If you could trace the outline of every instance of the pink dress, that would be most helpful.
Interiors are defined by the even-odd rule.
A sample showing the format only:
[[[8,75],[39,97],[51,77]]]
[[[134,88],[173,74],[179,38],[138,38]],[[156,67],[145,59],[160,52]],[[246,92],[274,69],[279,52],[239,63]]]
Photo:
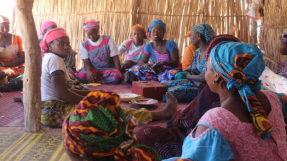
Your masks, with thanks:
[[[235,157],[234,160],[247,161],[259,161],[268,160],[272,161],[281,160],[287,160],[287,150],[286,135],[285,124],[282,112],[282,106],[276,94],[268,91],[262,91],[267,97],[269,101],[272,106],[271,112],[269,113],[268,118],[270,120],[273,130],[271,133],[271,139],[264,140],[260,137],[256,135],[255,129],[252,123],[246,123],[242,122],[232,113],[225,109],[221,107],[214,108],[205,113],[203,117],[200,119],[199,124],[203,123],[211,125],[206,131],[197,138],[193,138],[194,130],[189,136],[194,140],[198,139],[212,129],[215,129],[219,131],[227,141],[230,146]]]

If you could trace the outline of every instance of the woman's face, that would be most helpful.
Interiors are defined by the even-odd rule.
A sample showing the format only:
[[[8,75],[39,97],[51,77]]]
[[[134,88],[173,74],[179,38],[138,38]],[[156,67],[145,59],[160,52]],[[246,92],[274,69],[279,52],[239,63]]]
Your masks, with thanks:
[[[163,30],[160,26],[156,26],[152,28],[151,33],[151,37],[153,41],[158,41],[163,40],[164,34]]]
[[[91,41],[96,42],[97,42],[97,41],[99,38],[99,30],[93,29],[91,30],[87,30],[86,33],[87,36]]]
[[[282,40],[281,39],[280,50],[281,55],[287,55],[287,43]]]
[[[213,83],[213,82],[218,80],[217,76],[218,77],[219,77],[215,71],[214,71],[212,67],[210,57],[206,63],[206,66],[207,70],[205,74],[205,78],[206,82],[210,88],[212,92],[217,93],[218,85],[217,83]]]
[[[53,53],[61,57],[67,57],[69,54],[71,49],[70,45],[70,41],[68,37],[61,37],[57,39],[48,44],[49,50]]]
[[[49,27],[44,30],[44,34],[50,30],[50,29],[57,28],[57,25],[53,25]]]
[[[143,32],[139,29],[134,29],[132,33],[132,35],[131,35],[135,42],[139,42],[143,41],[144,37]]]
[[[196,33],[192,28],[190,38],[190,43],[194,45],[198,45],[199,43],[199,35],[201,34]]]
[[[3,34],[8,34],[9,33],[10,25],[8,23],[4,22],[5,23],[1,23],[0,26],[0,33]]]

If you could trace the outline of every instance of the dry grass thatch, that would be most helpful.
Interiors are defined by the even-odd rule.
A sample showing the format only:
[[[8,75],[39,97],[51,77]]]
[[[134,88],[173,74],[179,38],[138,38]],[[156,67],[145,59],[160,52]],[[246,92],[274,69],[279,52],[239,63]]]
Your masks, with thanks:
[[[245,14],[248,9],[245,4],[245,0],[35,0],[34,5],[33,12],[37,30],[40,31],[40,27],[43,22],[47,20],[53,20],[61,27],[65,28],[71,39],[71,44],[74,49],[78,50],[80,43],[86,39],[82,25],[82,23],[91,19],[99,20],[101,24],[100,34],[110,34],[118,45],[123,41],[129,38],[131,26],[137,23],[141,24],[147,29],[150,22],[156,19],[161,19],[166,23],[167,27],[166,39],[172,39],[177,42],[181,53],[188,44],[189,40],[183,36],[195,25],[199,23],[208,23],[213,27],[217,34],[230,34],[239,37],[243,42],[256,43],[257,41],[254,36],[252,22]],[[81,66],[82,61],[77,61],[77,67]]]
[[[264,21],[261,28],[259,37],[260,39],[260,48],[265,51],[264,57],[265,55],[266,65],[271,69],[272,69],[281,61],[286,59],[286,57],[282,56],[281,55],[279,50],[280,50],[281,37],[282,33],[287,33],[287,13],[286,15],[287,7],[287,0],[276,0],[268,1],[266,0],[264,6]]]

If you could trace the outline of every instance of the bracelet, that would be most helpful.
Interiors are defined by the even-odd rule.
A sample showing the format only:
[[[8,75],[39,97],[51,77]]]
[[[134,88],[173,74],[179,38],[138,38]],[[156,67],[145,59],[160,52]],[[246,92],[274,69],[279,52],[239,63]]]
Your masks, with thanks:
[[[3,62],[1,62],[1,66],[4,67],[5,67],[5,63]]]

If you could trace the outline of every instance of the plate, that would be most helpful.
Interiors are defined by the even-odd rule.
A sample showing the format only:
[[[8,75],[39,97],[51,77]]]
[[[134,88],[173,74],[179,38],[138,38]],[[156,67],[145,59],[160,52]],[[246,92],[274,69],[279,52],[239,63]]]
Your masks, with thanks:
[[[157,100],[150,98],[136,98],[130,101],[133,102],[131,103],[138,105],[138,106],[147,107],[155,105],[157,102],[158,104],[158,100]]]
[[[123,101],[130,101],[138,96],[137,94],[131,93],[118,93],[119,97],[120,95],[120,100]]]

